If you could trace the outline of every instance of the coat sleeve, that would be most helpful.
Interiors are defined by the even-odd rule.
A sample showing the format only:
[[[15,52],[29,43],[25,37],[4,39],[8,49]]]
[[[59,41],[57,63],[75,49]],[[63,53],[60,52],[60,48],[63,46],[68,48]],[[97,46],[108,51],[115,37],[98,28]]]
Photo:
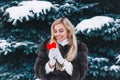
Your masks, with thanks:
[[[80,43],[78,43],[78,53],[76,58],[75,59],[73,63],[73,67],[72,80],[84,80],[84,78],[85,78],[88,67],[88,61],[87,57],[88,49],[86,45],[82,42]]]
[[[36,59],[36,61],[34,65],[34,70],[36,77],[43,80],[47,80],[46,77],[47,79],[47,74],[45,72],[45,66],[49,59],[48,58],[48,53],[46,47],[47,42],[45,41],[43,41],[42,43],[41,41],[40,48],[38,55]]]

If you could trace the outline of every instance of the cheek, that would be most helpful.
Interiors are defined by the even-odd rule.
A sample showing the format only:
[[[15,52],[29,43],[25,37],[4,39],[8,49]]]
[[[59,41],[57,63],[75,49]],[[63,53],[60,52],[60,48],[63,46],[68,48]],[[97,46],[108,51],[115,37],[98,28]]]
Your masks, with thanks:
[[[62,34],[65,35],[63,36],[67,38],[68,36],[68,34],[67,33]]]

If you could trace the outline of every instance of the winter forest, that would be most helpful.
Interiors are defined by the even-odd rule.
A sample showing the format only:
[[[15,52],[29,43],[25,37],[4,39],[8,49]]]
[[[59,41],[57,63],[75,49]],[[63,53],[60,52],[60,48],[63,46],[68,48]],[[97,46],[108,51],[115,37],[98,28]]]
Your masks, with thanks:
[[[75,28],[76,35],[78,39],[86,43],[88,47],[89,51],[88,56],[89,66],[86,78],[85,80],[120,80],[120,26],[120,0],[0,0],[0,80],[35,80],[36,77],[35,77],[34,73],[33,68],[38,52],[39,48],[39,44],[44,40],[50,37],[50,29],[52,22],[58,18],[63,17],[67,17],[74,24]]]

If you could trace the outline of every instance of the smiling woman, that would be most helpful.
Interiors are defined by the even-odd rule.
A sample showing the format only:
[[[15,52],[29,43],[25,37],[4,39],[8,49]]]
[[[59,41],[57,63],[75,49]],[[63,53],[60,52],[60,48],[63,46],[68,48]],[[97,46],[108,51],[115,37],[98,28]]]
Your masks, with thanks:
[[[82,42],[78,41],[77,40],[75,34],[74,26],[72,24],[67,18],[60,18],[56,20],[55,20],[52,25],[51,28],[51,38],[44,41],[40,44],[40,50],[38,54],[38,57],[36,58],[36,62],[34,66],[34,70],[37,78],[38,80],[42,79],[40,80],[83,80],[85,78],[88,66],[87,56],[88,50],[87,46]],[[48,49],[48,44],[51,45],[53,45],[54,42],[55,47],[53,47],[53,46]]]
[[[60,42],[64,40],[65,39],[67,39],[67,31],[65,27],[62,23],[55,25],[53,29],[54,31],[53,30],[53,35],[55,38],[57,42]]]

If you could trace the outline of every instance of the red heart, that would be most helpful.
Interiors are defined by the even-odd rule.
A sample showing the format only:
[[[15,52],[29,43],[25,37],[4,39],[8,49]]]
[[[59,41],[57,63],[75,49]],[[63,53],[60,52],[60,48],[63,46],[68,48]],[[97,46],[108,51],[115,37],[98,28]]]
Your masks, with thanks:
[[[52,42],[51,44],[47,44],[47,46],[46,46],[48,50],[53,49],[51,48],[56,48],[56,42]]]

